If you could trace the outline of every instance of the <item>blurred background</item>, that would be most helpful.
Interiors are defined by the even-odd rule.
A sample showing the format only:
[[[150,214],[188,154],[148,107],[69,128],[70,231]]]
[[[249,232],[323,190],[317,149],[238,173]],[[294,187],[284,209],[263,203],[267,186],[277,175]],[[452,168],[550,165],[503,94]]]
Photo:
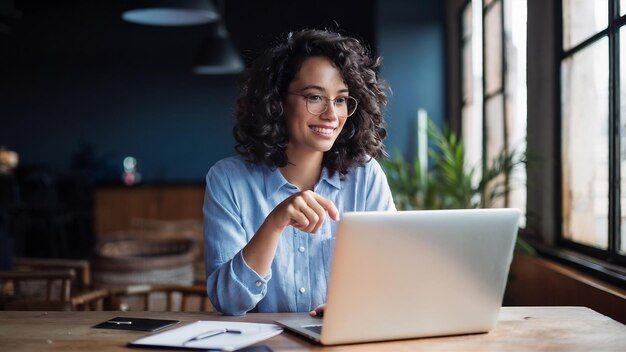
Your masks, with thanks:
[[[93,187],[125,185],[202,185],[208,168],[218,160],[233,154],[232,117],[240,86],[241,73],[197,74],[193,71],[205,38],[215,34],[215,23],[181,26],[144,25],[125,21],[121,17],[130,4],[126,1],[1,1],[8,12],[0,38],[0,144],[19,154],[19,166],[15,171],[19,182],[57,183],[59,202],[87,214]],[[444,23],[443,3],[436,1],[346,1],[339,3],[328,1],[309,2],[221,0],[212,7],[220,14],[220,22],[246,68],[260,52],[290,31],[306,28],[330,28],[361,39],[375,54],[383,56],[382,76],[389,81],[394,92],[388,110],[389,131],[388,150],[399,148],[409,154],[415,150],[415,136],[404,124],[414,125],[417,107],[427,109],[433,118],[440,121],[444,115]],[[44,256],[82,256],[89,245],[90,228],[86,222],[67,232],[69,248],[56,253],[40,239],[18,241],[16,249],[22,254]],[[22,199],[42,197],[26,193],[36,189],[25,184],[21,193]],[[132,166],[134,176],[125,175],[124,160]]]

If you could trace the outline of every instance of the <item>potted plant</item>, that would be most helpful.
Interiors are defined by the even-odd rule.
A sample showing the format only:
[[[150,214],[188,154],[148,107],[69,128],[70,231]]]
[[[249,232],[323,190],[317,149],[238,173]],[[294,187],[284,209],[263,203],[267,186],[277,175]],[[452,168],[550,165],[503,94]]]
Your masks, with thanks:
[[[432,166],[424,168],[425,163],[417,155],[412,162],[407,161],[397,149],[393,158],[379,160],[385,172],[398,210],[483,208],[493,206],[494,202],[507,194],[511,189],[511,176],[514,169],[526,163],[525,153],[517,148],[510,151],[503,149],[489,164],[465,167],[465,151],[463,141],[445,126],[442,132],[432,121],[428,120],[427,127],[428,139],[432,141],[428,147],[428,156]],[[534,249],[524,241],[518,238],[517,247],[528,253],[534,253]]]

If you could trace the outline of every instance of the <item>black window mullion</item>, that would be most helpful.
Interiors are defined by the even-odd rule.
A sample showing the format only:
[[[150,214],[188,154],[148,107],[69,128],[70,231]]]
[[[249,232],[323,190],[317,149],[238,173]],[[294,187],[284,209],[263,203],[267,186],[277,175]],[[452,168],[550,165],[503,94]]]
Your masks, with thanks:
[[[563,148],[562,144],[563,140],[562,135],[563,118],[562,111],[562,100],[559,100],[554,106],[554,111],[556,118],[554,124],[554,130],[556,133],[554,136],[554,147],[555,155],[557,155],[554,170],[553,178],[557,191],[555,198],[554,216],[556,220],[554,224],[556,237],[556,243],[560,246],[566,246],[567,243],[564,237],[563,228],[563,197],[564,193],[563,186]],[[562,83],[562,64],[565,54],[563,47],[563,5],[562,1],[553,1],[554,11],[554,32],[556,36],[554,49],[555,53],[553,76],[552,78],[556,83],[554,87],[556,91],[553,95],[559,99],[562,95],[563,90]]]
[[[458,34],[461,39],[460,48],[459,52],[461,53],[459,61],[460,65],[459,76],[458,75],[460,89],[461,105],[461,114],[458,125],[459,127],[458,133],[462,136],[463,126],[463,110],[468,104],[464,96],[465,91],[463,91],[465,84],[464,80],[465,76],[465,70],[472,70],[472,67],[465,67],[463,59],[464,50],[466,44],[470,43],[470,50],[473,50],[472,41],[475,35],[473,28],[473,17],[472,20],[472,28],[471,35],[467,38],[464,31],[464,14],[468,6],[472,6],[472,0],[467,0],[460,10],[458,17],[460,19],[459,24],[459,32]],[[474,98],[468,103],[474,104]],[[472,92],[472,97],[475,97],[475,92]]]
[[[491,9],[491,8],[495,6],[495,3],[499,2],[497,1],[492,1],[490,4],[486,5],[487,6],[482,5],[483,7],[483,11],[486,12]]]
[[[575,54],[591,45],[596,43],[600,39],[609,34],[609,30],[608,28],[601,31],[586,39],[580,43],[566,50],[562,50],[561,61]],[[562,49],[562,43],[561,46]]]
[[[619,0],[611,0],[609,6],[609,100],[610,104],[609,109],[610,122],[609,127],[609,184],[613,186],[609,188],[609,238],[608,249],[610,262],[618,260],[620,244],[621,220],[621,182],[620,171],[621,167],[620,134],[620,61],[619,28],[616,24],[619,19]]]
[[[505,94],[505,90],[504,88],[500,88],[489,94],[485,93],[484,94],[484,100],[486,101],[499,95],[503,95]]]
[[[509,150],[508,120],[506,105],[507,99],[507,92],[506,88],[507,80],[506,74],[507,70],[506,49],[506,39],[505,32],[506,34],[505,19],[505,7],[504,0],[498,0],[500,4],[501,46],[501,74],[502,80],[501,78],[502,101],[502,118],[504,149],[508,156]],[[505,188],[504,203],[507,208],[510,202],[509,187],[510,175],[506,172],[504,181],[506,186]]]
[[[489,8],[485,8],[482,4],[481,0],[481,10],[482,18],[481,25],[482,47],[481,52],[482,50],[482,159],[482,169],[481,174],[484,175],[487,168],[487,122],[487,112],[486,105],[487,101],[486,96],[486,85],[487,81],[486,76],[487,76],[486,57],[487,52],[486,49],[486,35],[485,26],[486,14]]]

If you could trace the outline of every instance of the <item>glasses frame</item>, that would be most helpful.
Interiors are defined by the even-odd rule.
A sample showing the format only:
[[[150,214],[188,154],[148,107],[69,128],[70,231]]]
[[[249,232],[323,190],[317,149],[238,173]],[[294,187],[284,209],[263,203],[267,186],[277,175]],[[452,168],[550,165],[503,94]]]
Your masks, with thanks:
[[[358,107],[358,101],[356,98],[349,96],[340,96],[333,99],[321,94],[306,94],[287,92],[288,95],[293,95],[300,96],[305,98],[305,103],[307,111],[312,114],[318,116],[324,113],[328,110],[329,103],[332,102],[333,108],[337,109],[336,108],[335,101],[340,98],[351,99],[355,102],[354,110],[350,113],[347,114],[346,118],[352,116],[356,111]],[[308,101],[309,96],[319,96],[323,98],[325,102],[325,107],[321,112],[317,113],[312,113],[308,105],[309,99]]]

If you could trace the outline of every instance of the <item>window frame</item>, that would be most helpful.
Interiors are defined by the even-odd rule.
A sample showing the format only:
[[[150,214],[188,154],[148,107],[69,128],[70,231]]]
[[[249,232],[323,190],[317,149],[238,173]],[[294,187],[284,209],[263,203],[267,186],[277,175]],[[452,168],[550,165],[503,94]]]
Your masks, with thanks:
[[[543,155],[541,162],[529,158],[527,163],[528,177],[527,210],[529,215],[526,228],[519,234],[536,249],[540,255],[578,270],[620,287],[626,288],[626,267],[581,252],[578,245],[574,243],[567,249],[560,240],[562,224],[561,141],[561,74],[562,30],[562,1],[540,2],[528,1],[527,48],[528,120],[527,148],[528,155]]]
[[[556,105],[558,110],[557,133],[554,137],[557,142],[558,158],[556,174],[558,181],[555,214],[557,228],[556,233],[556,246],[568,250],[569,256],[576,253],[582,254],[581,259],[590,266],[595,267],[599,266],[608,269],[608,273],[615,272],[620,275],[620,266],[626,266],[626,255],[620,255],[618,251],[620,247],[621,212],[620,205],[620,119],[620,64],[619,29],[626,24],[626,16],[619,17],[619,0],[608,0],[608,27],[566,50],[563,47],[563,1],[557,1],[557,8],[555,22],[555,28],[558,64],[558,92],[556,96],[560,99],[562,91],[562,82],[561,69],[563,61],[596,43],[604,37],[608,37],[609,63],[609,80],[608,84],[609,100],[609,178],[608,241],[606,250],[585,245],[565,238],[563,231],[563,186],[562,177],[563,167],[561,131],[564,118],[561,107],[562,103],[559,99]]]
[[[500,95],[502,99],[500,106],[502,122],[502,141],[504,150],[508,153],[510,144],[509,141],[508,113],[506,104],[507,100],[507,67],[505,25],[504,0],[492,0],[487,4],[485,0],[481,1],[482,25],[482,82],[482,126],[483,130],[482,153],[482,168],[484,173],[488,166],[489,160],[489,152],[488,147],[489,137],[492,131],[489,130],[488,103],[497,99]],[[500,27],[500,70],[500,87],[492,92],[488,92],[487,81],[487,46],[486,19],[489,11],[495,11],[496,4],[500,5],[499,11]],[[504,195],[503,203],[505,207],[510,205],[510,200],[508,188]],[[510,182],[510,176],[507,172],[504,176],[504,181],[507,186]]]
[[[482,20],[480,32],[472,30],[472,38],[477,35],[481,35],[481,49],[482,85],[480,92],[473,91],[471,105],[480,105],[481,134],[481,159],[482,166],[481,175],[488,168],[489,158],[488,144],[490,135],[495,131],[490,130],[488,103],[501,98],[501,102],[496,102],[501,113],[501,124],[499,133],[502,140],[502,149],[507,153],[511,151],[511,144],[509,132],[510,112],[507,106],[510,93],[507,88],[508,80],[508,66],[505,11],[505,0],[493,0],[486,4],[482,1],[463,0],[456,15],[456,24],[459,29],[457,34],[458,46],[457,51],[463,56],[464,47],[468,40],[463,32],[464,26],[464,14],[468,6],[479,6]],[[500,37],[499,35],[500,46],[498,55],[501,63],[499,70],[499,87],[489,93],[487,89],[487,75],[486,15],[491,11],[496,11],[496,5],[499,5]],[[464,98],[464,85],[465,69],[462,57],[459,61],[460,68],[458,80],[459,84],[458,93],[459,98],[458,121],[450,121],[451,125],[457,127],[456,131],[460,136],[464,136],[464,119],[463,112],[468,103]],[[511,206],[511,195],[508,189],[502,196],[501,205],[506,206]],[[511,183],[511,174],[503,175],[505,184]]]
[[[529,157],[527,161],[526,227],[521,230],[519,236],[532,245],[540,255],[547,258],[587,273],[604,281],[626,288],[626,265],[596,258],[593,248],[589,250],[577,244],[562,240],[561,137],[561,90],[562,28],[562,1],[527,1],[527,58],[526,62],[527,100],[527,126],[526,137],[527,155],[541,155],[541,160]],[[461,58],[462,46],[462,16],[464,8],[470,0],[450,0],[447,12],[447,95],[450,100],[447,109],[449,123],[458,134],[462,132],[462,94],[463,62]],[[625,18],[619,18],[618,27],[626,22]],[[614,113],[620,112],[617,105]],[[608,14],[617,13],[618,8]]]

